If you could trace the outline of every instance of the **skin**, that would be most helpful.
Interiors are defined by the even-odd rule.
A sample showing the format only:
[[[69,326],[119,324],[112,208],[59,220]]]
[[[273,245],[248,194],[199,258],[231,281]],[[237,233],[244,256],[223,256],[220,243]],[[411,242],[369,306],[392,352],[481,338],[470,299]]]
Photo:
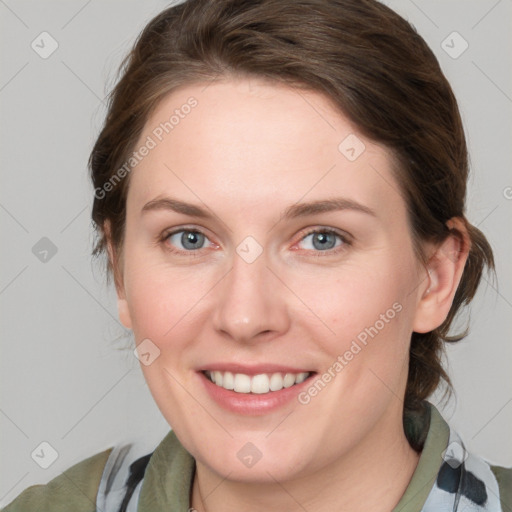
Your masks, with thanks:
[[[195,84],[175,90],[162,101],[147,122],[140,143],[192,95],[199,103],[132,171],[128,193],[125,237],[122,248],[108,247],[116,276],[120,320],[133,331],[137,344],[148,337],[158,348],[161,356],[141,368],[156,403],[184,446],[197,460],[190,505],[200,511],[271,510],[363,510],[390,511],[406,490],[420,457],[410,446],[403,431],[402,416],[411,332],[430,332],[446,318],[467,257],[469,239],[459,218],[448,223],[462,233],[462,241],[451,235],[441,247],[426,246],[430,272],[415,258],[405,204],[392,171],[389,150],[366,139],[324,96],[254,79],[227,79],[209,84]],[[366,327],[371,326],[397,302],[402,309],[306,406],[295,400],[269,415],[249,416],[225,411],[205,393],[196,369],[214,361],[249,363],[276,363],[325,372]],[[291,220],[281,218],[286,206],[340,196],[360,203],[375,211],[375,216],[352,210],[325,212]],[[214,215],[211,219],[200,219],[164,209],[140,213],[146,202],[168,196],[206,208]],[[179,235],[164,239],[170,229],[198,229],[207,237],[193,256],[170,251],[186,251]],[[314,246],[310,229],[330,228],[339,230],[350,243],[337,239],[328,252]],[[352,163],[337,148],[350,133],[365,143],[365,151]],[[237,255],[236,247],[249,235],[264,249],[252,264]],[[263,453],[261,459],[250,469],[242,464],[236,454],[249,441]]]

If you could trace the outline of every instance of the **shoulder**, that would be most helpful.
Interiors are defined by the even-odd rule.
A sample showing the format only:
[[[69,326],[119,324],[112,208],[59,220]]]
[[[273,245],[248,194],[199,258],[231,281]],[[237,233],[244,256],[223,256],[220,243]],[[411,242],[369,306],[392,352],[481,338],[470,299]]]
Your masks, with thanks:
[[[507,507],[512,509],[512,467],[505,467],[493,465],[490,465],[491,470],[493,473],[498,483],[500,494],[499,493],[500,499],[502,504],[505,505],[504,510],[507,510]]]
[[[460,510],[467,508],[474,510],[504,512],[512,509],[512,467],[505,467],[496,465],[477,453],[468,451],[463,441],[456,431],[450,427],[450,439],[443,457],[444,461],[440,469],[436,483],[439,488],[456,496]]]
[[[96,508],[96,500],[98,489],[106,463],[114,448],[109,448],[90,457],[72,466],[45,485],[34,485],[26,489],[1,511],[4,512],[26,512],[35,511],[68,512],[72,506],[73,512],[94,512]]]
[[[481,456],[468,450],[462,438],[452,426],[447,423],[434,405],[429,404],[431,413],[429,428],[418,466],[411,482],[411,491],[414,491],[414,496],[421,494],[418,504],[423,512],[438,512],[471,510],[475,512],[504,512],[512,510],[512,468],[495,465]],[[413,428],[409,429],[419,440],[425,428]],[[436,470],[438,475],[428,487],[425,482],[430,480]]]
[[[71,509],[75,512],[88,512],[118,510],[120,506],[124,510],[132,510],[138,501],[143,479],[154,450],[154,441],[142,438],[126,443],[120,443],[75,464],[45,485],[34,485],[26,489],[4,508],[0,512],[63,512]]]

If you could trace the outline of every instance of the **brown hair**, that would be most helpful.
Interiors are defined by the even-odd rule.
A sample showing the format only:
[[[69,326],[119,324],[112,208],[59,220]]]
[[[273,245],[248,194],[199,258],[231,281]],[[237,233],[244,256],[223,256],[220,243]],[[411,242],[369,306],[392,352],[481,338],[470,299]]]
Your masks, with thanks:
[[[184,85],[221,78],[253,76],[323,93],[356,125],[362,134],[390,149],[397,163],[397,178],[409,210],[409,220],[417,255],[425,261],[420,241],[442,242],[450,233],[445,222],[452,217],[460,217],[467,227],[471,245],[467,262],[449,314],[441,326],[429,333],[412,333],[404,409],[417,410],[424,399],[434,392],[443,378],[451,394],[452,385],[440,362],[445,342],[457,342],[468,333],[449,336],[449,328],[459,308],[472,300],[485,266],[494,269],[492,250],[484,235],[464,217],[468,162],[466,142],[456,99],[432,51],[409,23],[389,8],[374,0],[191,0],[165,10],[149,22],[120,67],[121,77],[109,96],[108,111],[104,126],[90,155],[89,164],[95,191],[92,219],[100,235],[93,252],[97,256],[106,249],[105,221],[110,221],[112,242],[116,252],[122,249],[129,174],[116,185],[105,189],[128,159],[151,112],[169,92]],[[108,277],[114,268],[107,259]]]

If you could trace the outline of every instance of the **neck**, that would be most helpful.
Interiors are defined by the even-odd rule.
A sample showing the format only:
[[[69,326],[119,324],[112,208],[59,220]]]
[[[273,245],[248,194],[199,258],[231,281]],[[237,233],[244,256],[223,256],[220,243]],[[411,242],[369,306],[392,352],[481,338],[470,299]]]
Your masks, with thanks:
[[[198,512],[221,512],[276,510],[283,512],[325,512],[335,510],[350,512],[361,512],[369,510],[377,512],[391,512],[404,493],[417,466],[420,456],[409,444],[403,430],[401,415],[394,414],[393,421],[386,425],[379,422],[368,436],[348,453],[331,464],[312,474],[283,482],[251,483],[232,481],[215,473],[205,466],[197,463],[191,495],[191,506]]]

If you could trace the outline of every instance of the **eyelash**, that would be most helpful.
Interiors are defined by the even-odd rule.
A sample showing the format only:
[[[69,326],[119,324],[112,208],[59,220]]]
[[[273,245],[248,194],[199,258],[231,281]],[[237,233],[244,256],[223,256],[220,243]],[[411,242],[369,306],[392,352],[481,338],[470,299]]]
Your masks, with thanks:
[[[324,251],[312,251],[315,257],[334,256],[347,248],[351,243],[348,237],[331,228],[315,228],[305,233],[299,241],[300,242],[310,235],[319,233],[336,235],[342,242],[340,246]],[[207,239],[209,238],[201,231],[195,228],[189,228],[183,227],[173,231],[164,232],[159,241],[164,244],[166,250],[174,254],[197,257],[202,249],[198,249],[185,251],[182,250],[170,249],[168,244],[165,242],[173,235],[183,232],[195,233],[202,234]]]

